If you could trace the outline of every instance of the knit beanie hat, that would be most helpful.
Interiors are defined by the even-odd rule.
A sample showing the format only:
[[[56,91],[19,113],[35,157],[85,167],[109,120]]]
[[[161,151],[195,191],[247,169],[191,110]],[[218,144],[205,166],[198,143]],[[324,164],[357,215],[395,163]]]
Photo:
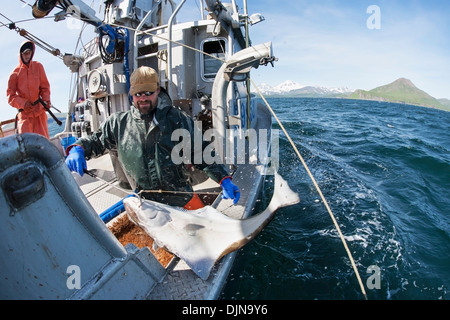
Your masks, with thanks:
[[[33,43],[31,42],[28,42],[24,43],[20,49],[20,53],[22,53],[28,50],[34,51],[33,50]]]
[[[139,92],[155,92],[159,86],[159,80],[157,72],[153,68],[145,66],[141,66],[133,72],[130,78],[130,95],[133,95]]]

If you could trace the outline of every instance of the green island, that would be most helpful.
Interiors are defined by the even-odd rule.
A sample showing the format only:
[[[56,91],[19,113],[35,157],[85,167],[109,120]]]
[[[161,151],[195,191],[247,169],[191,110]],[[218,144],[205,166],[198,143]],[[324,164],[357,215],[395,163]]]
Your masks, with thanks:
[[[373,100],[377,101],[401,103],[435,108],[450,111],[450,99],[437,99],[429,95],[429,94],[418,88],[409,80],[404,78],[400,78],[389,84],[375,88],[369,91],[361,90],[357,90],[350,94],[348,98],[352,99]]]

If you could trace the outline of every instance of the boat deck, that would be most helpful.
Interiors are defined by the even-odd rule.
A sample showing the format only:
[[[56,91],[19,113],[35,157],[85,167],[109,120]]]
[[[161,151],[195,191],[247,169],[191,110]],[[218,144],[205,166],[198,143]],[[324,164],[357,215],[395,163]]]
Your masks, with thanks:
[[[0,202],[4,208],[2,219],[7,222],[2,225],[2,233],[5,276],[2,280],[2,297],[8,298],[61,299],[162,299],[193,300],[218,298],[226,281],[237,253],[236,251],[226,255],[215,265],[208,279],[203,281],[180,258],[174,258],[163,267],[151,253],[150,245],[139,249],[137,244],[126,242],[122,244],[97,216],[111,208],[133,191],[119,188],[110,157],[106,155],[88,160],[88,169],[96,173],[92,176],[86,174],[81,177],[77,173],[69,172],[62,156],[62,147],[55,148],[55,143],[35,134],[22,134],[2,139],[0,175],[3,191]],[[235,206],[231,200],[225,200],[218,196],[211,205],[224,214],[237,219],[245,218],[252,214],[263,180],[266,167],[262,164],[254,165],[246,162],[233,168],[233,180],[240,187],[241,198]],[[82,269],[84,279],[77,291],[67,284],[67,266]],[[221,191],[221,187],[210,179],[196,179],[197,183],[194,189],[198,192]],[[33,262],[31,271],[26,271],[27,277],[17,271],[17,266],[28,265],[29,260]],[[17,283],[23,284],[18,290]],[[37,245],[44,250],[36,250]],[[15,253],[22,252],[22,256]]]
[[[167,273],[163,280],[151,291],[147,298],[151,300],[181,300],[216,299],[220,293],[235,258],[236,252],[232,252],[220,260],[213,269],[209,278],[205,281],[199,278],[187,265],[184,261],[176,258],[166,267]],[[86,174],[81,177],[76,173],[72,172],[73,177],[93,208],[99,215],[132,192],[120,188],[117,181],[109,155],[105,155],[88,161],[88,170],[93,170],[100,179],[95,178]],[[233,206],[232,200],[225,200],[218,197],[212,206],[228,216],[235,218],[244,218],[252,214],[252,208],[241,204],[255,203],[262,180],[262,167],[253,165],[240,165],[234,174],[235,182],[240,186],[241,196],[239,203]],[[213,190],[220,191],[220,187],[213,180],[210,179],[196,186],[195,190],[201,193],[202,190],[209,191]],[[108,224],[114,223],[112,219]]]
[[[216,264],[207,280],[202,280],[189,268],[185,262],[177,258],[173,259],[166,268],[166,275],[146,297],[150,300],[194,300],[205,299],[210,300],[217,299],[225,283],[237,253],[236,251],[225,256]],[[112,163],[109,154],[88,160],[88,170],[95,169],[95,173],[100,179],[95,178],[86,174],[81,177],[76,173],[72,172],[73,177],[96,212],[100,214],[130,194],[133,191],[121,189],[115,176]],[[234,206],[232,200],[222,199],[220,195],[211,205],[227,216],[238,219],[245,218],[253,214],[253,209],[260,191],[266,167],[260,164],[252,164],[246,159],[245,164],[236,164],[233,176],[233,182],[239,186],[241,194],[240,201]],[[268,110],[260,104],[257,116],[254,120],[253,128],[271,128],[271,116]],[[215,191],[221,191],[220,186],[210,179],[193,186],[197,193]],[[270,138],[271,133],[267,132]]]

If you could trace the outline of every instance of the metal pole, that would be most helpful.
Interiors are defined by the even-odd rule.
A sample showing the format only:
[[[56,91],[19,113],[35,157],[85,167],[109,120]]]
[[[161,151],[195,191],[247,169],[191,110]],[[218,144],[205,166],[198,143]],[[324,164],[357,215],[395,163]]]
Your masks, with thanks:
[[[186,0],[182,0],[182,1],[178,6],[170,17],[168,23],[168,33],[169,37],[168,48],[167,53],[168,51],[168,65],[166,66],[168,73],[169,81],[168,85],[169,87],[167,88],[169,96],[173,99],[172,94],[172,27],[173,21],[176,16],[178,12],[184,4]]]
[[[250,129],[250,123],[251,125],[250,118],[250,105],[251,107],[250,98],[250,89],[251,83],[249,77],[250,79],[250,71],[246,80],[247,96],[247,118],[246,116],[247,122],[247,129]],[[245,36],[246,48],[250,47],[249,46],[249,34],[248,17],[247,0],[244,0],[244,5],[245,25]]]

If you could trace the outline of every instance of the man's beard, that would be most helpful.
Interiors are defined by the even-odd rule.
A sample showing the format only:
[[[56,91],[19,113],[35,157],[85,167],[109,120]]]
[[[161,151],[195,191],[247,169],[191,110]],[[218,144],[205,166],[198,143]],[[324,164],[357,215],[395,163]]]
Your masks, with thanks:
[[[152,114],[155,108],[154,107],[153,102],[149,100],[150,101],[142,101],[137,102],[137,107],[139,111],[143,114]],[[147,104],[149,104],[149,106],[143,106],[141,105],[142,103]]]

